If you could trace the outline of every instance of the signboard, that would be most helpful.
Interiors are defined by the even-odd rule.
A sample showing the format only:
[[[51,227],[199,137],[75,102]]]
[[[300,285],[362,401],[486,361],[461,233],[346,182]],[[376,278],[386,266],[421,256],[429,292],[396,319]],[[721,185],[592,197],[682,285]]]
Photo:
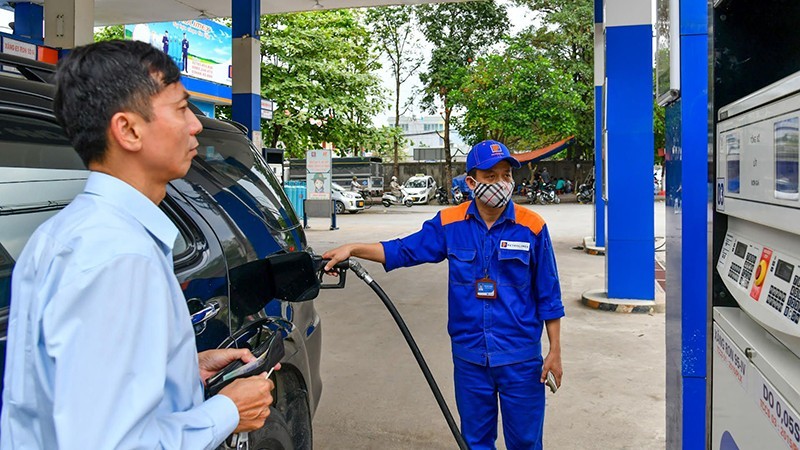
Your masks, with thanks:
[[[0,48],[2,53],[53,64],[56,64],[58,60],[58,51],[52,48],[38,45],[20,40],[11,38],[0,34],[0,38],[2,45]],[[16,68],[9,66],[2,66],[1,70],[9,72],[19,73]]]
[[[231,86],[232,46],[232,37],[230,28],[210,20],[190,20],[143,24],[125,25],[125,38],[138,41],[146,42],[168,54],[175,62],[184,74],[191,77]]]
[[[331,185],[332,154],[331,150],[321,149],[307,151],[306,158],[306,175],[307,199],[312,200],[330,200]]]
[[[2,51],[3,53],[22,57],[35,60],[37,59],[37,45],[25,42],[5,37],[4,36],[2,44]]]
[[[273,118],[274,105],[274,101],[263,99],[262,97],[261,102],[261,118],[264,119],[269,120]]]

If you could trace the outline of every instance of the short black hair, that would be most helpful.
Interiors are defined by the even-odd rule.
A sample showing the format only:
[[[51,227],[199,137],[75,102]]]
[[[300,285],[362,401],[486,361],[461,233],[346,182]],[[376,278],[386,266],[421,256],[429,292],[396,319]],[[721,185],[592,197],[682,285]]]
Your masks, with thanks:
[[[71,51],[68,56],[59,62],[55,77],[56,91],[54,99],[54,114],[85,164],[102,161],[107,147],[107,132],[112,116],[118,112],[125,111],[137,113],[148,121],[152,118],[151,97],[159,93],[166,87],[180,80],[180,70],[168,55],[146,43],[136,41],[112,40],[78,47]]]
[[[477,173],[477,169],[475,168],[474,168],[467,172],[467,175],[473,178],[473,179],[476,177]]]

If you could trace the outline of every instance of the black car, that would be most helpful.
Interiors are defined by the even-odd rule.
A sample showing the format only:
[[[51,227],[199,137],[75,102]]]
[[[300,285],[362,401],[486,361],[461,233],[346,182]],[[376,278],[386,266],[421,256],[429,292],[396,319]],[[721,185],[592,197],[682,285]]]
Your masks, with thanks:
[[[174,249],[174,267],[185,296],[195,329],[198,350],[229,347],[257,347],[270,333],[285,333],[285,353],[281,370],[275,373],[274,409],[264,428],[248,435],[250,449],[308,449],[312,447],[312,419],[321,395],[320,365],[321,337],[320,319],[312,302],[290,303],[263,297],[263,291],[254,290],[253,264],[264,261],[272,256],[307,251],[303,229],[288,199],[268,165],[237,124],[208,118],[196,111],[204,129],[197,137],[199,142],[198,154],[186,176],[169,184],[166,197],[160,206],[180,230]],[[88,172],[52,115],[53,86],[49,83],[54,67],[1,54],[0,61],[5,70],[16,70],[21,76],[0,76],[0,352],[0,363],[4,363],[12,268],[25,243],[38,226],[67,205],[83,188]],[[223,447],[243,448],[230,440]]]

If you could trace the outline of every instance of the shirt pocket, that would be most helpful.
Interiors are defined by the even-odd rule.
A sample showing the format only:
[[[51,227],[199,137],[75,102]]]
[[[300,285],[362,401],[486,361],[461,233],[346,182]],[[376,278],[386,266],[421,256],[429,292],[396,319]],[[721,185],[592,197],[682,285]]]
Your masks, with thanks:
[[[450,281],[456,284],[473,284],[475,280],[474,276],[476,251],[473,249],[456,249],[448,249],[448,254]]]
[[[529,286],[532,273],[530,266],[530,258],[531,256],[529,251],[504,249],[500,248],[498,253],[499,265],[499,283],[502,285],[520,287]]]

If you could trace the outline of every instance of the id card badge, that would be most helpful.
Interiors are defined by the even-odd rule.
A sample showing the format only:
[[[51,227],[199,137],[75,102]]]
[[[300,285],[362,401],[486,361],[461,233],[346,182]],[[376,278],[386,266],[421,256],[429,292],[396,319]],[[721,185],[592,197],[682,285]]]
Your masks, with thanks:
[[[488,278],[483,278],[476,281],[476,297],[479,299],[496,299],[497,295],[496,282]]]

